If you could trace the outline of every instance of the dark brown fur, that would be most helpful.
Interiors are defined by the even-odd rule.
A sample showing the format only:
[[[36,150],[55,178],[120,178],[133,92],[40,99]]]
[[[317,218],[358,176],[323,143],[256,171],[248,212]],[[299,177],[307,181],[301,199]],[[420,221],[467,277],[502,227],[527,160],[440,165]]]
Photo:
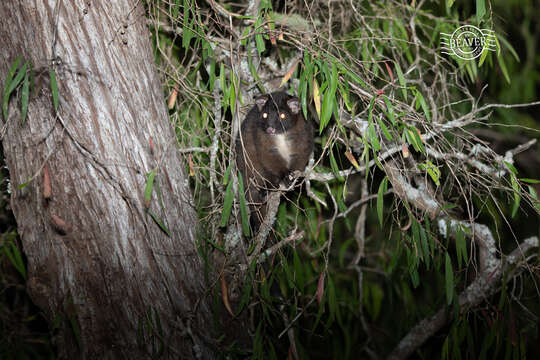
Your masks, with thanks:
[[[237,165],[242,174],[245,186],[248,191],[248,201],[259,205],[264,202],[267,190],[277,189],[282,181],[288,183],[288,175],[296,170],[303,171],[307,164],[313,148],[313,128],[310,122],[305,120],[302,113],[299,99],[284,92],[276,92],[264,95],[256,99],[256,104],[250,111],[241,125],[241,132],[236,142]],[[263,215],[259,215],[259,221],[252,221],[253,226],[258,226]],[[289,156],[285,158],[283,154],[287,148]]]

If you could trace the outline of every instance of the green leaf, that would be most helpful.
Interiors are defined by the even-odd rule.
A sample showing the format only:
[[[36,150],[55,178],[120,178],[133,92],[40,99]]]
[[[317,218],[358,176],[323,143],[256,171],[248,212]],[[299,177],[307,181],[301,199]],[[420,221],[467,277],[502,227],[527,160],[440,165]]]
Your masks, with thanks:
[[[361,156],[361,160],[364,161],[365,167],[365,180],[367,181],[369,173],[370,152],[370,147],[368,143],[366,138],[364,138],[364,150]]]
[[[369,88],[363,80],[356,74],[352,71],[348,71],[347,74],[352,80],[362,87],[362,88],[367,89]]]
[[[165,225],[156,214],[154,214],[151,210],[147,209],[147,213],[151,216],[154,221],[167,236],[170,237],[171,235],[169,231]]]
[[[412,268],[414,269],[409,269],[409,273],[411,278],[411,283],[412,281],[413,288],[417,288],[419,285],[420,284],[418,271],[417,268]]]
[[[375,162],[378,168],[382,171],[384,171],[384,169],[378,157],[376,156],[375,155],[373,160],[375,161]]]
[[[527,178],[523,178],[519,179],[520,181],[528,183],[536,184],[540,183],[540,180]]]
[[[488,47],[484,47],[481,54],[478,65],[480,67],[482,66],[490,51]]]
[[[379,314],[382,307],[382,302],[384,295],[383,291],[379,285],[375,283],[370,288],[370,292],[372,303],[372,309],[371,313],[373,320],[377,319]]]
[[[332,149],[331,149],[329,154],[330,156],[330,162],[331,168],[333,172],[337,179],[341,182],[345,181],[344,180],[343,176],[341,176],[339,172],[339,168],[336,160],[333,153]]]
[[[329,84],[329,88],[331,88],[332,84],[332,82],[330,74],[330,70],[326,61],[320,62],[320,61],[317,63],[322,64],[321,68],[324,75],[324,78],[325,82]]]
[[[327,276],[328,282],[328,299],[330,318],[334,319],[333,318],[338,315],[339,308],[338,303],[336,291],[334,283],[331,277],[329,275]]]
[[[381,182],[379,186],[377,197],[377,213],[381,227],[383,226],[383,216],[384,200],[383,198],[385,193],[387,189],[388,177],[385,177]]]
[[[11,94],[19,84],[24,77],[27,73],[26,71],[28,66],[28,61],[26,61],[18,72],[14,79],[12,81],[10,85],[8,90],[8,94]]]
[[[265,45],[262,34],[259,34],[259,33],[255,35],[255,39],[256,45],[258,52],[259,56],[266,50]]]
[[[241,35],[241,44],[242,46],[246,46],[249,40],[248,34],[250,33],[252,29],[251,26],[246,26],[248,27],[245,27]]]
[[[332,111],[335,99],[334,96],[330,90],[328,88],[324,95],[321,114],[320,131],[321,134],[323,129],[327,126],[330,121],[332,113]]]
[[[437,186],[441,185],[440,184],[440,178],[441,172],[431,161],[427,160],[425,161],[427,162],[420,164],[417,166],[423,170],[427,171],[428,174],[432,179]]]
[[[412,126],[407,128],[406,133],[406,137],[409,144],[413,145],[415,151],[423,153],[425,152],[424,146],[418,131],[414,126]]]
[[[26,271],[22,257],[22,256],[19,250],[12,239],[7,241],[7,245],[4,248],[4,252],[9,259],[14,268],[20,273],[25,280],[27,276]]]
[[[344,102],[345,106],[349,112],[353,112],[354,106],[351,102],[349,96],[350,91],[349,88],[348,83],[346,83],[338,82],[339,90]]]
[[[23,126],[27,115],[27,113],[29,100],[30,74],[28,73],[27,72],[24,78],[22,91],[21,96],[21,123]]]
[[[535,201],[533,201],[533,204],[536,209],[540,212],[540,202],[538,201],[538,197],[536,192],[534,188],[533,187],[529,185],[528,187],[530,195],[532,196]]]
[[[511,217],[514,218],[516,214],[520,204],[520,198],[521,200],[519,184],[516,177],[513,173],[511,176],[511,182],[514,193],[513,192],[514,198],[514,202],[512,210]]]
[[[405,79],[402,71],[400,66],[398,62],[395,62],[395,67],[397,72],[399,83],[401,87],[402,94],[405,101],[407,101],[407,91]]]
[[[231,170],[231,165],[230,163],[226,170],[222,184],[225,185],[227,185],[229,181]]]
[[[507,82],[508,82],[509,85],[511,82],[510,78],[508,74],[508,69],[507,71],[506,65],[503,58],[502,54],[499,54],[498,59],[499,65]]]
[[[424,228],[419,225],[418,227],[419,229],[422,248],[424,255],[424,261],[426,265],[426,266],[429,270],[430,264],[430,253],[428,241],[426,232]]]
[[[456,0],[447,0],[446,3],[448,9],[450,9],[451,8],[455,1]]]
[[[460,225],[456,230],[455,239],[455,243],[456,251],[458,262],[458,267],[461,268],[462,261],[462,259],[465,264],[467,260],[467,248],[466,244],[465,235]]]
[[[153,187],[155,175],[155,170],[152,170],[148,175],[148,177],[145,189],[144,196],[144,200],[145,208],[149,208]]]
[[[235,76],[233,72],[231,72],[231,81],[228,93],[229,93],[229,102],[231,111],[233,114],[235,110],[236,100],[236,91]]]
[[[415,245],[415,249],[417,249],[417,256],[423,261],[425,261],[424,256],[424,254],[422,248],[421,240],[420,236],[419,225],[416,219],[412,219],[412,234],[413,242]]]
[[[428,166],[427,169],[428,174],[432,179],[437,186],[441,185],[440,184],[440,181],[439,181],[441,173],[441,172],[431,161],[427,160],[426,162]]]
[[[209,90],[212,91],[214,90],[215,82],[216,78],[215,71],[216,63],[214,57],[212,57],[211,60],[209,72]]]
[[[180,0],[175,0],[175,4],[172,5],[173,9],[172,10],[173,19],[176,19],[178,16],[179,11],[180,7]]]
[[[485,0],[476,0],[476,13],[477,21],[480,22],[486,13]]]
[[[26,187],[31,183],[29,182],[25,182],[27,183],[23,183],[17,186],[17,189],[22,189]]]
[[[379,142],[377,133],[373,124],[374,123],[369,123],[367,134],[370,144],[375,152],[378,152],[381,148],[380,142]]]
[[[370,102],[368,108],[368,122],[371,123],[373,116],[373,109],[376,98],[377,97],[373,97]]]
[[[505,161],[504,162],[504,163],[513,175],[517,175],[518,173],[517,169],[513,166],[514,165],[509,162]]]
[[[392,105],[389,99],[385,96],[384,97],[384,101],[386,105],[388,112],[388,116],[394,126],[396,125],[396,123],[393,106]]]
[[[355,240],[354,238],[350,238],[342,243],[339,247],[338,260],[340,267],[344,267],[345,265],[344,258],[345,260],[345,255],[350,251],[352,251],[348,248],[353,244]]]
[[[497,46],[500,46],[500,44],[498,44],[498,41],[502,42],[505,47],[509,50],[516,60],[518,62],[520,62],[520,60],[519,56],[516,51],[510,43],[510,42],[503,37],[497,34],[496,39]]]
[[[232,187],[232,181],[230,181],[228,185],[226,190],[224,203],[222,215],[219,227],[224,227],[226,226],[229,219],[232,207],[234,196],[234,195]]]
[[[59,101],[58,92],[58,86],[54,69],[52,67],[49,71],[50,79],[50,84],[53,101],[53,104],[55,112],[58,110]]]
[[[338,72],[336,66],[334,62],[332,62],[332,67],[330,83],[332,85],[330,86],[332,94],[335,95],[338,85]]]
[[[423,110],[425,115],[428,122],[430,122],[430,114],[429,109],[425,100],[422,94],[417,89],[416,93],[417,97],[417,103],[419,103]]]
[[[225,92],[226,86],[225,76],[225,72],[224,63],[221,63],[220,65],[220,69],[219,76],[220,86],[221,90]]]
[[[307,100],[308,82],[306,72],[305,70],[301,75],[300,80],[300,85],[301,101],[304,118],[307,118],[308,105]]]
[[[423,143],[421,138],[420,133],[416,127],[412,126],[412,135],[421,153],[425,153],[425,151]]]
[[[403,135],[404,135],[407,143],[413,145],[415,151],[419,151],[419,150],[416,146],[415,140],[414,137],[411,136],[411,131],[407,128],[405,128]],[[421,165],[418,166],[422,166],[422,163]]]
[[[449,306],[452,302],[454,293],[454,278],[451,260],[448,254],[449,253],[445,253],[445,275],[446,291],[446,295],[447,303]]]
[[[379,117],[377,117],[377,122],[378,120],[379,125],[381,128],[385,137],[388,141],[392,140],[393,138],[391,134],[388,130],[388,129],[384,123],[384,121]]]
[[[2,105],[4,120],[7,121],[8,113],[8,107],[9,99],[11,92],[9,92],[13,78],[18,68],[20,63],[22,60],[22,56],[18,56],[10,68],[4,84],[3,99]]]
[[[334,63],[332,61],[332,68],[331,73],[328,67],[327,63],[323,63],[323,71],[325,75],[326,80],[321,87],[320,91],[322,92],[326,83],[328,86],[324,93],[322,106],[321,111],[320,134],[330,121],[332,115],[332,111],[337,107],[337,104],[335,96],[336,94],[338,83],[338,74],[337,69]]]
[[[192,24],[193,26],[193,19],[190,20],[189,16],[190,14],[190,7],[187,1],[184,1],[183,8],[184,9],[183,18],[182,25],[183,23],[182,30],[182,44],[183,48],[187,50],[189,48],[190,42],[193,37]]]
[[[249,219],[246,202],[245,195],[243,180],[241,173],[238,173],[238,186],[239,202],[241,215],[242,225],[243,232],[246,237],[250,236],[250,232]]]

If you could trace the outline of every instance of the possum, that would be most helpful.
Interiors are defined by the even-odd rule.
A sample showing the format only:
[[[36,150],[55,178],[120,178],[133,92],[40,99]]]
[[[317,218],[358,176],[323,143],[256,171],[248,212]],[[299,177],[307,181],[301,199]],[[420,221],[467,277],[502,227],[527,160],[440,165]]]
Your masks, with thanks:
[[[247,193],[247,199],[252,205],[251,209],[252,214],[251,219],[252,226],[256,231],[264,216],[264,202],[268,191],[277,190],[282,182],[287,183],[291,173],[295,171],[303,171],[308,163],[313,147],[313,125],[305,119],[301,112],[301,106],[298,98],[283,92],[274,92],[257,97],[255,101],[255,106],[251,109],[242,123],[240,133],[236,140],[237,166],[242,175]]]

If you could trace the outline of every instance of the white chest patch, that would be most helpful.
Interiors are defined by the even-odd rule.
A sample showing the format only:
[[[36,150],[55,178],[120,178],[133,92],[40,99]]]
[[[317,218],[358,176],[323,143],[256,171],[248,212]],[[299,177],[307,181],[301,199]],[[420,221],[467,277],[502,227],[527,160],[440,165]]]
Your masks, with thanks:
[[[274,136],[275,138],[275,144],[277,149],[279,153],[286,162],[288,167],[290,163],[290,157],[291,153],[290,144],[285,134],[279,134]]]

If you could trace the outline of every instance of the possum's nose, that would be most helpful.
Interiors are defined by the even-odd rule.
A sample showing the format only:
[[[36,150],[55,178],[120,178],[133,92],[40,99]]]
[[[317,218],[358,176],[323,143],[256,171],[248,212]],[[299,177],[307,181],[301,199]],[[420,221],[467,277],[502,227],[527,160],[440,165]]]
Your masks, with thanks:
[[[267,134],[271,134],[271,135],[275,134],[276,130],[276,129],[272,127],[268,127],[266,130]]]

